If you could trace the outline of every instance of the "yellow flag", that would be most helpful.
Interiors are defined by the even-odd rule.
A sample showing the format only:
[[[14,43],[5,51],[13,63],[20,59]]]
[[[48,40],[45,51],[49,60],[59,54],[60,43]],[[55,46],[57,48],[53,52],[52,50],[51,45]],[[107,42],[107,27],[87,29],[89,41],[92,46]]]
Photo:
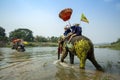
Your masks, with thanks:
[[[26,41],[24,41],[23,44],[26,45],[29,43]]]
[[[81,21],[89,23],[89,22],[85,15],[82,13],[81,17]]]

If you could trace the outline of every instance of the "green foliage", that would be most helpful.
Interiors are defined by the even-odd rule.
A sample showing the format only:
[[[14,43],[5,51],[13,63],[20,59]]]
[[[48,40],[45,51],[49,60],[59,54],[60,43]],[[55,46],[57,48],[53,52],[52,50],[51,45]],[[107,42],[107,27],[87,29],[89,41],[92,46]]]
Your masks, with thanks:
[[[57,42],[58,41],[58,37],[51,36],[53,37],[50,38],[50,42]]]
[[[8,39],[6,35],[5,30],[4,28],[0,27],[0,47],[1,47],[5,46],[8,41]]]
[[[58,44],[53,42],[28,42],[30,43],[24,46],[33,47],[40,46],[44,47],[42,46],[47,47],[45,46],[49,47],[47,46],[51,47],[55,47],[59,45]]]
[[[111,43],[111,48],[115,49],[120,50],[120,39],[119,39],[115,42]]]
[[[34,38],[31,30],[27,29],[20,28],[15,30],[11,32],[10,31],[9,38],[11,40],[17,38],[18,38],[22,39],[26,41],[30,41],[30,42],[34,40]]]
[[[48,38],[41,36],[37,36],[34,38],[36,42],[53,42],[57,43],[59,37],[53,37],[55,36],[50,37],[46,37]]]
[[[0,28],[0,41],[8,41],[8,38],[6,36],[5,29],[1,27]]]
[[[47,42],[48,41],[47,38],[46,38],[42,36],[36,36],[35,39],[36,42]]]
[[[119,44],[120,46],[120,39],[119,39],[115,42],[111,43],[111,45],[114,45]]]
[[[120,50],[120,39],[119,39],[115,42],[111,42],[113,43],[109,44],[98,46],[100,48],[110,48],[118,50]]]
[[[0,28],[0,37],[4,37],[5,35],[5,29],[1,27]]]

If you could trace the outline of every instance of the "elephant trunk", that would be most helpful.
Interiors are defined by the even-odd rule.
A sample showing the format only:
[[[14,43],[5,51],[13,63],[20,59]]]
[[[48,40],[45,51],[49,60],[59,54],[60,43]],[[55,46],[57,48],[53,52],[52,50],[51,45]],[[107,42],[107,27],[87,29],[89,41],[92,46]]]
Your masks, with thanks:
[[[59,43],[58,50],[58,61],[60,59],[60,55],[62,52],[62,47]]]
[[[58,47],[58,61],[60,58],[60,47]]]

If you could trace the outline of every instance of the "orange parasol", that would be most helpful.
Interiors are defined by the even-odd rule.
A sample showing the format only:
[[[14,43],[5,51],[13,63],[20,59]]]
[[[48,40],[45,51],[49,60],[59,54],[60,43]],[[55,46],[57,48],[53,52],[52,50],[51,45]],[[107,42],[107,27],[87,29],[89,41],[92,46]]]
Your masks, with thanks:
[[[20,40],[22,39],[16,39],[12,41],[13,43],[18,42],[22,41]]]
[[[59,14],[59,17],[64,21],[66,21],[70,19],[73,11],[71,8],[65,8],[67,9],[63,9]]]

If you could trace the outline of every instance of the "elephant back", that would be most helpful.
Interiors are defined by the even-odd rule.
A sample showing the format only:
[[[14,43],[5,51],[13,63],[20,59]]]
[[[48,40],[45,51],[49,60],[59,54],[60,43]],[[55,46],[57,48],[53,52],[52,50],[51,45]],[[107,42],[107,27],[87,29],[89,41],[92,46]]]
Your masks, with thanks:
[[[71,43],[73,44],[77,41],[86,40],[92,43],[90,39],[85,36],[81,35],[83,36],[76,36],[71,39]]]
[[[86,54],[91,48],[93,51],[93,45],[90,39],[84,36],[76,36],[71,39],[71,43],[73,44],[73,47],[76,53],[77,55],[80,55],[78,54],[77,53],[82,53],[80,52],[86,51]]]

